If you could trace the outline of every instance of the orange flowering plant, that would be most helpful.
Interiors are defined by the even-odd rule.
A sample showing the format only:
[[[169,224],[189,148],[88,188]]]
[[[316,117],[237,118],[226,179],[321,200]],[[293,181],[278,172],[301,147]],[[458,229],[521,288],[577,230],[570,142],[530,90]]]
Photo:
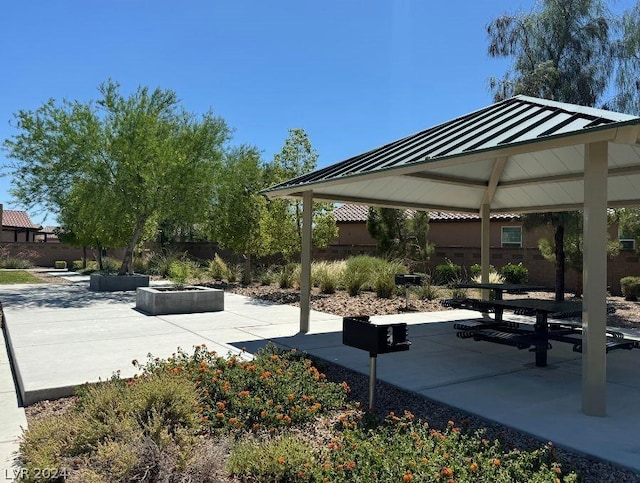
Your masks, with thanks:
[[[325,375],[303,354],[293,351],[283,351],[271,344],[256,353],[253,358],[234,355],[222,356],[207,350],[206,346],[197,346],[192,355],[180,350],[167,360],[149,359],[148,363],[141,367],[146,373],[167,372],[173,374],[182,373],[193,381],[199,389],[201,414],[214,429],[246,429],[253,430],[285,427],[313,419],[316,415],[344,405],[349,388],[346,383],[340,384],[326,381]]]

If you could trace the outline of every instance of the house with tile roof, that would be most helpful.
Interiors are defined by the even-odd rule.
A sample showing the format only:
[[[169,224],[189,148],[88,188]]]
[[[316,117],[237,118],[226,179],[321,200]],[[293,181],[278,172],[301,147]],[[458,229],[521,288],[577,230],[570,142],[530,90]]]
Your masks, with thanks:
[[[2,216],[2,233],[0,237],[0,242],[35,242],[38,233],[42,227],[33,223],[26,211],[12,210],[5,210],[0,208]]]
[[[537,246],[539,238],[553,239],[553,231],[548,227],[542,227],[532,230],[523,230],[521,215],[512,213],[492,213],[490,217],[490,263],[498,268],[510,263],[516,264],[523,263],[529,270],[529,282],[549,287],[553,286],[555,278],[554,266],[541,255]],[[466,268],[476,263],[480,263],[480,251],[481,221],[480,216],[472,213],[459,213],[435,211],[429,211],[429,241],[435,245],[435,251],[430,261],[433,267],[449,260]],[[335,209],[336,223],[340,234],[322,254],[330,258],[346,258],[353,255],[363,254],[376,255],[376,241],[368,233],[366,225],[369,207],[365,205],[344,204]],[[625,276],[637,274],[640,270],[640,256],[636,249],[635,240],[621,238],[617,232],[617,226],[613,225],[609,228],[609,239],[619,238],[622,248],[618,256],[608,261],[608,282],[611,292],[619,294],[620,290],[619,279]],[[566,283],[567,290],[574,290],[581,275],[568,269]],[[416,211],[408,209],[409,216]]]
[[[476,246],[480,236],[480,216],[475,214],[429,211],[429,240],[438,247],[465,247]],[[367,231],[366,223],[369,207],[365,205],[345,204],[335,209],[335,219],[340,233],[332,245],[376,247],[376,242]],[[529,240],[527,235],[523,233],[521,217],[517,214],[496,214],[491,215],[490,241],[492,247],[499,247],[520,248],[532,242],[535,247],[537,238]],[[410,217],[416,210],[406,210]]]

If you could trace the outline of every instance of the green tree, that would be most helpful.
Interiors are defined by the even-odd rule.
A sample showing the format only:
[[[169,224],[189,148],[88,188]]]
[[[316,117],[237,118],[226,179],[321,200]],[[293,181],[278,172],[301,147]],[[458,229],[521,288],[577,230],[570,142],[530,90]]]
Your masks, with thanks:
[[[606,4],[601,0],[543,0],[529,13],[503,14],[488,24],[487,29],[489,40],[488,54],[493,57],[505,57],[513,59],[512,68],[500,79],[491,77],[490,84],[496,100],[501,100],[517,94],[522,94],[583,105],[594,106],[601,100],[613,72],[612,41],[610,34],[613,20],[607,12]]]
[[[267,201],[258,192],[264,188],[264,175],[261,157],[256,147],[242,146],[230,150],[225,156],[214,192],[214,197],[209,216],[210,220],[209,225],[212,239],[220,243],[220,245],[244,256],[245,264],[243,275],[243,283],[250,282],[251,257],[269,254],[270,241],[263,237],[261,232],[262,220],[265,215]]]
[[[518,94],[522,94],[593,107],[602,99],[613,72],[612,39],[610,35],[613,21],[608,14],[604,2],[600,0],[542,0],[531,13],[510,15],[506,13],[492,21],[487,27],[489,42],[488,52],[491,57],[509,57],[514,61],[511,68],[501,79],[490,78],[490,86],[497,101]],[[577,212],[526,214],[523,220],[526,228],[548,224],[554,228],[554,239],[556,271],[556,301],[564,300],[564,280],[566,256],[564,250],[565,225],[575,223]]]
[[[582,274],[583,268],[583,216],[576,216],[567,219],[565,224],[566,230],[564,236],[564,253],[566,266],[573,270],[578,274]],[[541,238],[538,242],[538,248],[546,260],[555,263],[557,254],[556,243],[546,238]],[[620,244],[618,240],[610,240],[607,245],[607,255],[612,258],[618,255],[620,250]],[[582,296],[582,280],[578,276],[576,289],[575,293],[576,297]],[[615,221],[615,216],[609,218],[609,223]]]
[[[620,111],[640,115],[640,0],[634,7],[623,13],[621,21],[622,30],[620,39],[615,45],[615,57],[617,61],[616,82],[617,91],[614,97],[614,107]]]
[[[290,259],[301,250],[302,220],[303,202],[283,199],[270,200],[261,222],[262,235],[270,242],[270,253],[281,253],[285,258]],[[273,161],[264,167],[264,177],[267,187],[307,173],[315,169],[317,165],[318,153],[312,146],[310,140],[303,129],[289,129],[289,135],[281,151],[275,155]],[[312,245],[318,247],[324,247],[337,237],[338,231],[335,221],[333,204],[324,202],[314,202],[312,209]]]
[[[421,271],[425,272],[427,263],[435,248],[428,240],[429,224],[428,212],[422,211],[414,212],[411,217],[407,211],[388,208],[369,207],[367,226],[368,233],[377,241],[377,251],[389,258],[403,259],[407,264],[419,266]]]
[[[18,133],[4,143],[14,163],[9,167],[14,179],[13,195],[26,207],[38,203],[68,222],[73,219],[73,231],[83,237],[94,230],[101,243],[127,248],[119,274],[131,273],[133,252],[137,245],[155,231],[158,223],[167,220],[179,220],[183,223],[193,224],[202,220],[212,193],[225,142],[229,139],[230,132],[224,121],[209,112],[199,118],[180,107],[174,91],[140,87],[127,98],[119,92],[120,85],[110,80],[99,86],[101,97],[96,101],[83,102],[64,100],[59,106],[53,99],[34,111],[19,111],[15,116]]]

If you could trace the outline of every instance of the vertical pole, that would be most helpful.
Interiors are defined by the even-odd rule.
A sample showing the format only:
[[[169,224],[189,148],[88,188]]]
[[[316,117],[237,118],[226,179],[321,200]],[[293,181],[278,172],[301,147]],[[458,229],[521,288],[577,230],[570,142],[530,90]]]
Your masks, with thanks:
[[[370,353],[370,360],[369,383],[369,409],[371,410],[375,409],[376,389],[376,379],[377,377],[376,372],[377,358],[377,354],[373,353]]]
[[[489,283],[490,250],[490,204],[486,203],[482,203],[480,212],[481,220],[481,283]],[[482,289],[482,300],[488,300],[489,290]]]
[[[300,333],[306,333],[309,331],[310,305],[311,279],[311,261],[312,209],[313,195],[312,191],[305,191],[303,194],[303,208],[302,231],[301,264],[300,299]]]
[[[607,269],[606,247],[607,241],[607,190],[608,168],[608,142],[598,142],[585,145],[584,198],[583,271],[584,296],[583,301],[583,317],[582,390],[582,409],[585,414],[595,416],[606,416],[606,291]]]

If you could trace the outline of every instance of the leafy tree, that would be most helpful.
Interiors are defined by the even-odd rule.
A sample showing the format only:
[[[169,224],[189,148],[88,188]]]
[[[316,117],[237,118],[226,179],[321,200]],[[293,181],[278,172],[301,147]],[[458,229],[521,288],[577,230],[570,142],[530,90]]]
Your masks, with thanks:
[[[15,116],[17,128],[20,132],[4,144],[15,163],[10,166],[14,181],[13,195],[26,207],[39,203],[68,223],[73,223],[71,230],[84,240],[93,231],[100,243],[127,247],[119,274],[131,273],[133,252],[137,244],[155,232],[158,223],[167,220],[180,220],[184,223],[193,224],[202,220],[212,193],[225,142],[229,139],[230,132],[224,121],[209,112],[199,118],[180,107],[174,91],[140,87],[127,98],[120,93],[118,84],[110,80],[99,86],[100,100],[87,102],[65,100],[59,105],[52,99],[34,111],[19,111]]]
[[[403,259],[407,262],[419,265],[422,271],[426,271],[426,265],[434,249],[434,245],[428,241],[429,221],[428,213],[424,211],[419,211],[410,216],[406,210],[370,207],[368,212],[367,229],[370,234],[377,242],[377,248],[379,252],[390,258],[398,258]]]
[[[264,176],[262,163],[259,151],[254,147],[242,146],[231,150],[226,155],[221,167],[214,194],[214,198],[211,208],[209,225],[212,238],[223,246],[237,253],[243,254],[245,258],[245,267],[243,275],[243,282],[248,283],[250,279],[251,255],[264,255],[269,254],[269,240],[263,237],[261,231],[261,224],[266,208],[266,200],[258,193],[264,186]]]
[[[522,94],[593,107],[601,100],[613,72],[611,28],[612,21],[602,0],[542,0],[531,13],[510,15],[505,14],[492,21],[487,27],[489,39],[488,54],[493,57],[507,57],[513,60],[512,68],[500,79],[490,78],[490,86],[497,101],[518,94]],[[579,214],[575,212],[524,215],[525,228],[550,224],[554,229],[554,255],[556,266],[556,301],[564,300],[564,279],[566,255],[564,249],[565,226],[574,223]]]
[[[564,222],[565,231],[563,240],[564,248],[562,253],[565,257],[565,264],[577,273],[582,275],[583,267],[583,218],[581,214],[578,216],[572,216],[567,218]],[[538,242],[538,248],[546,260],[555,263],[559,252],[557,249],[557,243],[546,238],[541,238]],[[611,258],[619,255],[620,245],[618,240],[608,241],[607,248],[607,255]],[[582,281],[579,276],[575,295],[579,298],[582,294]],[[563,290],[564,288],[564,276],[563,278]],[[610,218],[610,222],[615,219]],[[556,263],[556,270],[558,266]],[[556,277],[558,277],[557,270]]]
[[[615,78],[617,89],[614,101],[615,108],[621,111],[640,115],[640,0],[634,7],[624,13],[621,20],[622,30],[621,37],[615,45],[615,57],[618,62],[618,67]]]
[[[303,202],[283,199],[276,199],[269,202],[264,216],[261,221],[262,234],[270,243],[269,253],[281,253],[288,259],[300,252],[301,248]],[[270,186],[309,172],[316,168],[318,156],[317,151],[313,148],[307,135],[303,129],[289,129],[289,135],[281,151],[275,155],[273,161],[265,166],[264,171],[266,186]],[[312,209],[312,245],[318,247],[324,247],[337,237],[338,231],[335,221],[333,204],[324,202],[314,202]]]
[[[601,0],[542,0],[531,13],[503,14],[487,25],[489,40],[488,52],[491,57],[507,57],[513,59],[513,66],[501,79],[491,78],[490,85],[497,100],[521,94],[590,106],[596,105],[603,95],[613,70],[610,33],[613,20],[607,13],[605,3]]]

